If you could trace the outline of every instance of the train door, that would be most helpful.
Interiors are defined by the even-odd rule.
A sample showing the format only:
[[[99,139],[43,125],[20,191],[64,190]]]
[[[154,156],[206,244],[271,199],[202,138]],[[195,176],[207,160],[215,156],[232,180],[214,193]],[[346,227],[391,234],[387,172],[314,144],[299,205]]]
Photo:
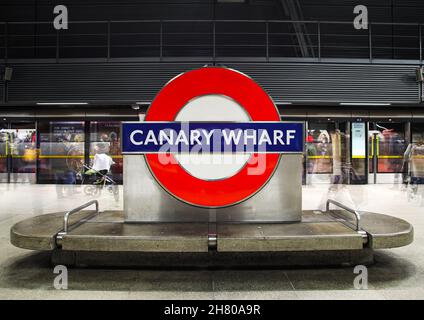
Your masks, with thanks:
[[[335,121],[324,119],[322,120],[314,120],[308,122],[306,131],[305,164],[305,180],[306,184],[332,183],[348,183],[348,175],[343,174],[349,158],[349,135],[347,134],[349,125],[347,121]]]
[[[0,127],[0,182],[15,183],[36,183],[36,160],[37,156],[36,141],[36,131],[34,122],[24,122],[8,123],[4,122]]]
[[[38,171],[37,183],[70,184],[75,184],[83,169],[83,165],[86,160],[85,148],[86,126],[84,121],[38,121],[39,144]]]
[[[405,164],[404,154],[410,142],[409,139],[409,124],[404,122],[387,121],[383,122],[376,121],[369,124],[369,179],[369,183],[402,183],[404,174]]]

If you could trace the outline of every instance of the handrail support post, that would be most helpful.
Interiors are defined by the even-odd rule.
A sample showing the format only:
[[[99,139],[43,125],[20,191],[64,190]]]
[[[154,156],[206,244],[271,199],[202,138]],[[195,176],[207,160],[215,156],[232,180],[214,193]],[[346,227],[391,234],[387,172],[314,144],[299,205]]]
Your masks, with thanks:
[[[86,208],[90,206],[95,205],[96,215],[100,214],[99,213],[99,202],[96,200],[92,200],[80,206],[69,211],[64,215],[63,222],[63,229],[56,236],[56,241],[58,245],[61,245],[64,236],[68,233],[69,229],[69,217],[73,214],[77,213]],[[78,222],[73,225],[77,225],[79,224],[77,223],[82,221],[80,219]]]
[[[351,213],[355,216],[356,222],[356,230],[354,231],[361,231],[360,226],[360,215],[358,211],[348,207],[342,204],[341,203],[331,199],[328,199],[326,203],[326,212],[329,212],[330,210],[330,204],[332,204],[347,211]]]

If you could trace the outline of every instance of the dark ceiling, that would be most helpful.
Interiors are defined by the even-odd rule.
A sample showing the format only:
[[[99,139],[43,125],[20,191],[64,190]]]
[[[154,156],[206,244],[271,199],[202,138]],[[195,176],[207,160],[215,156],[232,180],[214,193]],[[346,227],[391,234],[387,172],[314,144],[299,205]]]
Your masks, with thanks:
[[[229,0],[126,0],[119,1],[115,0],[60,0],[56,1],[38,0],[1,0],[0,5],[0,21],[26,21],[51,20],[54,5],[61,4],[67,5],[70,11],[71,20],[107,20],[136,19],[281,19],[290,19],[291,15],[284,8],[285,4],[296,8],[296,15],[302,17],[306,20],[325,20],[348,21],[352,20],[354,6],[360,4],[368,6],[370,15],[370,20],[376,22],[424,22],[424,1],[420,0],[363,0],[359,1],[347,0],[246,0],[242,3],[228,3]]]
[[[416,0],[244,0],[67,0],[48,1],[44,0],[0,0],[0,22],[46,22],[33,24],[12,23],[8,25],[0,23],[0,60],[4,55],[11,59],[48,58],[110,58],[169,57],[210,57],[214,55],[224,57],[275,57],[388,59],[422,60],[423,53],[424,25],[419,29],[417,25],[398,26],[375,24],[381,22],[398,23],[424,22],[424,0]],[[53,7],[59,4],[67,5],[69,12],[69,20],[72,25],[68,30],[61,30],[57,35],[51,22],[54,18]],[[367,5],[369,12],[369,21],[375,23],[369,30],[357,30],[351,25],[356,15],[352,12],[357,4]],[[255,22],[251,20],[259,20],[320,21],[320,23]],[[222,21],[214,24],[204,20],[238,20],[230,23]],[[90,23],[76,23],[76,21],[110,21],[114,22]],[[328,23],[324,21],[345,21],[341,24]],[[202,22],[181,22],[194,19]],[[161,23],[157,20],[177,20]],[[141,20],[142,22],[128,22],[128,20]],[[152,23],[145,20],[156,20]]]

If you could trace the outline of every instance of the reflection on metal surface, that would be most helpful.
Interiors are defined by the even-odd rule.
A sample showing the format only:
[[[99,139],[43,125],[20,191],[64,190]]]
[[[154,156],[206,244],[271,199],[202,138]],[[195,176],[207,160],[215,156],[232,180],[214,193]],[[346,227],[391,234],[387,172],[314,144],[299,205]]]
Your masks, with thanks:
[[[301,220],[301,155],[291,154],[281,155],[281,160],[272,178],[260,191],[249,199],[232,207],[216,209],[201,208],[188,205],[176,199],[160,187],[156,181],[151,175],[142,155],[130,155],[124,156],[124,208],[126,221],[131,222],[198,221],[208,222],[210,210],[217,210],[217,221],[235,222],[239,221],[292,222]]]

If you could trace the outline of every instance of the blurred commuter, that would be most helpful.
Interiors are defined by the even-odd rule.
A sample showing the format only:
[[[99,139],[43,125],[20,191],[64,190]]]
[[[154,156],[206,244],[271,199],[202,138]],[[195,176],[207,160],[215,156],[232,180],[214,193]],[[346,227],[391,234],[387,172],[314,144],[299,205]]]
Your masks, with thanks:
[[[99,143],[96,147],[96,153],[94,157],[92,169],[96,172],[98,172],[97,175],[97,180],[94,184],[100,184],[104,182],[104,177],[110,170],[112,165],[115,163],[111,157],[107,154],[106,153],[108,150],[106,143]]]

